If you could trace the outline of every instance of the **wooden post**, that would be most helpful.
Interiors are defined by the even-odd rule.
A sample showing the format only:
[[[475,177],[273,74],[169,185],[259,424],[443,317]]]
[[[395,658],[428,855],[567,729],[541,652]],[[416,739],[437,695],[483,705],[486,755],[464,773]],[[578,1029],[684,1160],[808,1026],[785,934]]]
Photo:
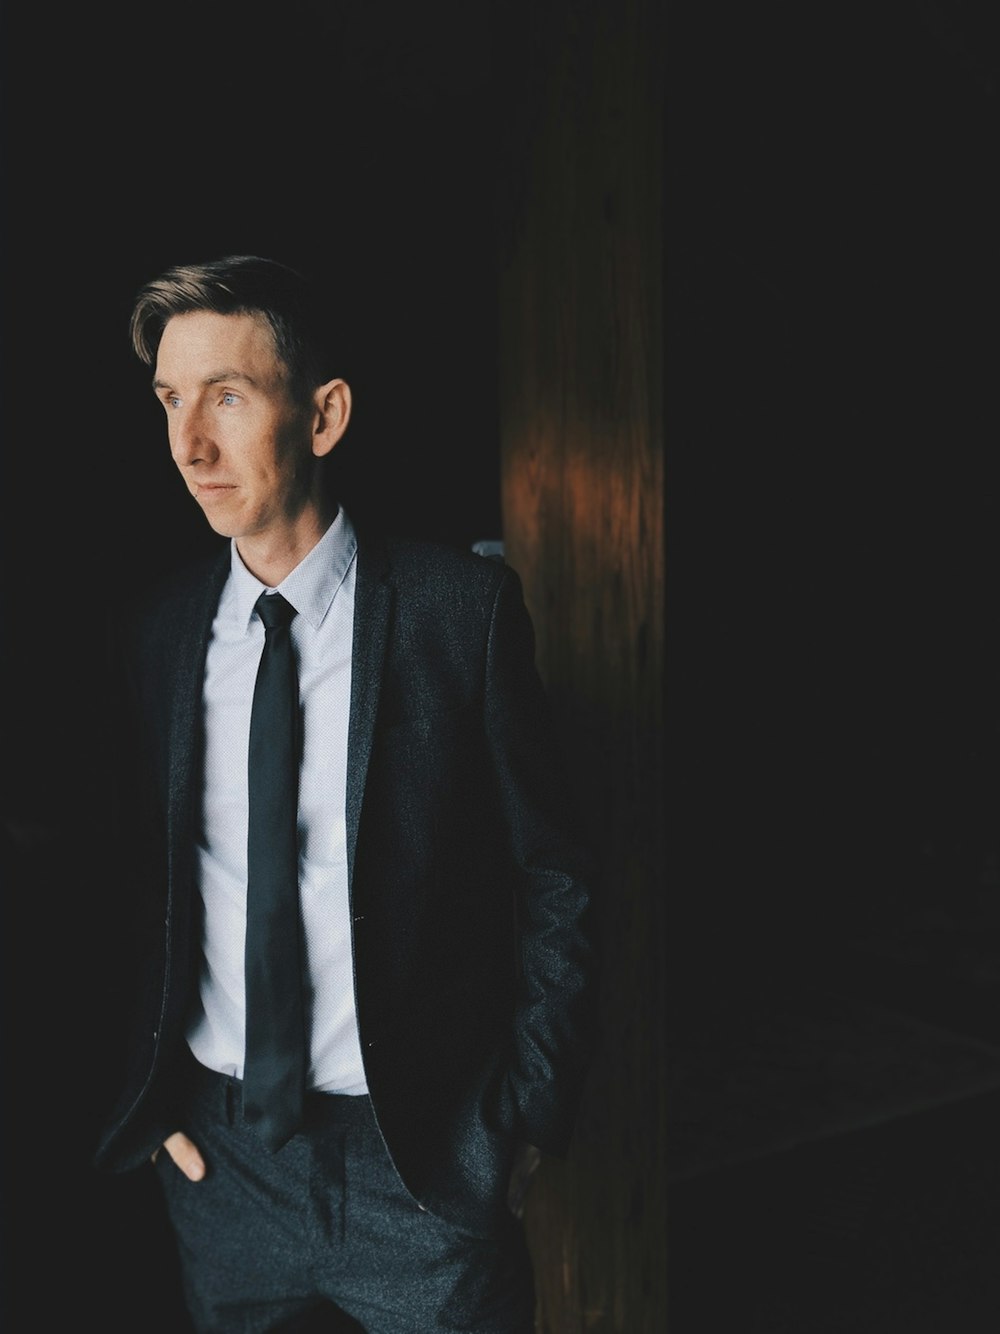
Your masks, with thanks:
[[[507,152],[500,205],[500,411],[502,520],[507,560],[521,574],[538,634],[539,661],[559,714],[578,791],[603,862],[601,1045],[570,1156],[566,1162],[544,1161],[528,1198],[526,1221],[539,1287],[538,1334],[663,1334],[665,1327],[664,907],[665,903],[663,707],[664,630],[663,311],[663,26],[656,0],[556,0],[524,13],[528,26],[518,28],[520,65],[513,46],[503,118]]]

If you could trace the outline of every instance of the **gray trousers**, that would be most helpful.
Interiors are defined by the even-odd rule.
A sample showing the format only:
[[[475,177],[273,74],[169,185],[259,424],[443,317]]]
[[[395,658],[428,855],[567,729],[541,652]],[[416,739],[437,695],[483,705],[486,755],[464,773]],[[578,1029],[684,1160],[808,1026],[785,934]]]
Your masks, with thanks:
[[[502,1235],[487,1240],[466,1233],[420,1208],[404,1186],[387,1154],[367,1097],[309,1094],[305,1127],[274,1155],[262,1146],[242,1117],[240,1082],[197,1067],[188,1085],[183,1129],[200,1148],[208,1166],[204,1180],[190,1183],[163,1151],[155,1163],[177,1245],[186,1303],[198,1334],[260,1334],[279,1330],[309,1310],[331,1302],[358,1322],[368,1334],[533,1334],[535,1285],[522,1227],[513,1217]]]

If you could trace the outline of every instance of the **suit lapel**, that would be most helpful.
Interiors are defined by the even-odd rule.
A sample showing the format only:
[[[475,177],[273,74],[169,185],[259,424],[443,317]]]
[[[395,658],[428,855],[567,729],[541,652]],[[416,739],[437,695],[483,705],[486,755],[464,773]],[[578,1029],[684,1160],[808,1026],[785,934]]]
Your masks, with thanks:
[[[362,803],[373,739],[374,727],[385,660],[391,604],[387,555],[381,543],[363,544],[359,538],[354,614],[346,812],[346,830],[349,883],[353,889],[354,861]]]
[[[208,642],[220,595],[230,568],[230,557],[228,549],[210,569],[195,599],[186,603],[174,626],[176,653],[171,693],[168,789],[168,835],[171,852],[171,891],[179,884],[190,883],[191,851],[195,847],[198,785],[195,780],[199,773],[201,746],[202,695]]]

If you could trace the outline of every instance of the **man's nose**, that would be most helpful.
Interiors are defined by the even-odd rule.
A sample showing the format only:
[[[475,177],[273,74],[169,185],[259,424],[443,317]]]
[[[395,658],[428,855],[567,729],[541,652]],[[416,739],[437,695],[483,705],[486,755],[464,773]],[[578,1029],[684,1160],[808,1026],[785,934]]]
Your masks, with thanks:
[[[170,421],[169,437],[171,450],[175,463],[180,467],[186,467],[200,461],[210,461],[214,454],[215,449],[202,412],[196,408],[181,407],[176,410]]]

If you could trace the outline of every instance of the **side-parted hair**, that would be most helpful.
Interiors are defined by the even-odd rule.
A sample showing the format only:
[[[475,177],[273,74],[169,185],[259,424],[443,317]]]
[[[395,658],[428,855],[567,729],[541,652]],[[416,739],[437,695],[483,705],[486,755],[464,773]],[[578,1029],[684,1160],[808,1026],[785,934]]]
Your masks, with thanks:
[[[337,376],[330,336],[316,292],[299,272],[277,261],[253,255],[232,255],[201,263],[176,265],[144,284],[137,293],[130,322],[132,349],[145,364],[153,366],[166,323],[174,316],[192,312],[207,311],[225,315],[247,314],[265,318],[272,332],[276,354],[288,373],[291,392],[297,398],[307,398],[316,387]]]

